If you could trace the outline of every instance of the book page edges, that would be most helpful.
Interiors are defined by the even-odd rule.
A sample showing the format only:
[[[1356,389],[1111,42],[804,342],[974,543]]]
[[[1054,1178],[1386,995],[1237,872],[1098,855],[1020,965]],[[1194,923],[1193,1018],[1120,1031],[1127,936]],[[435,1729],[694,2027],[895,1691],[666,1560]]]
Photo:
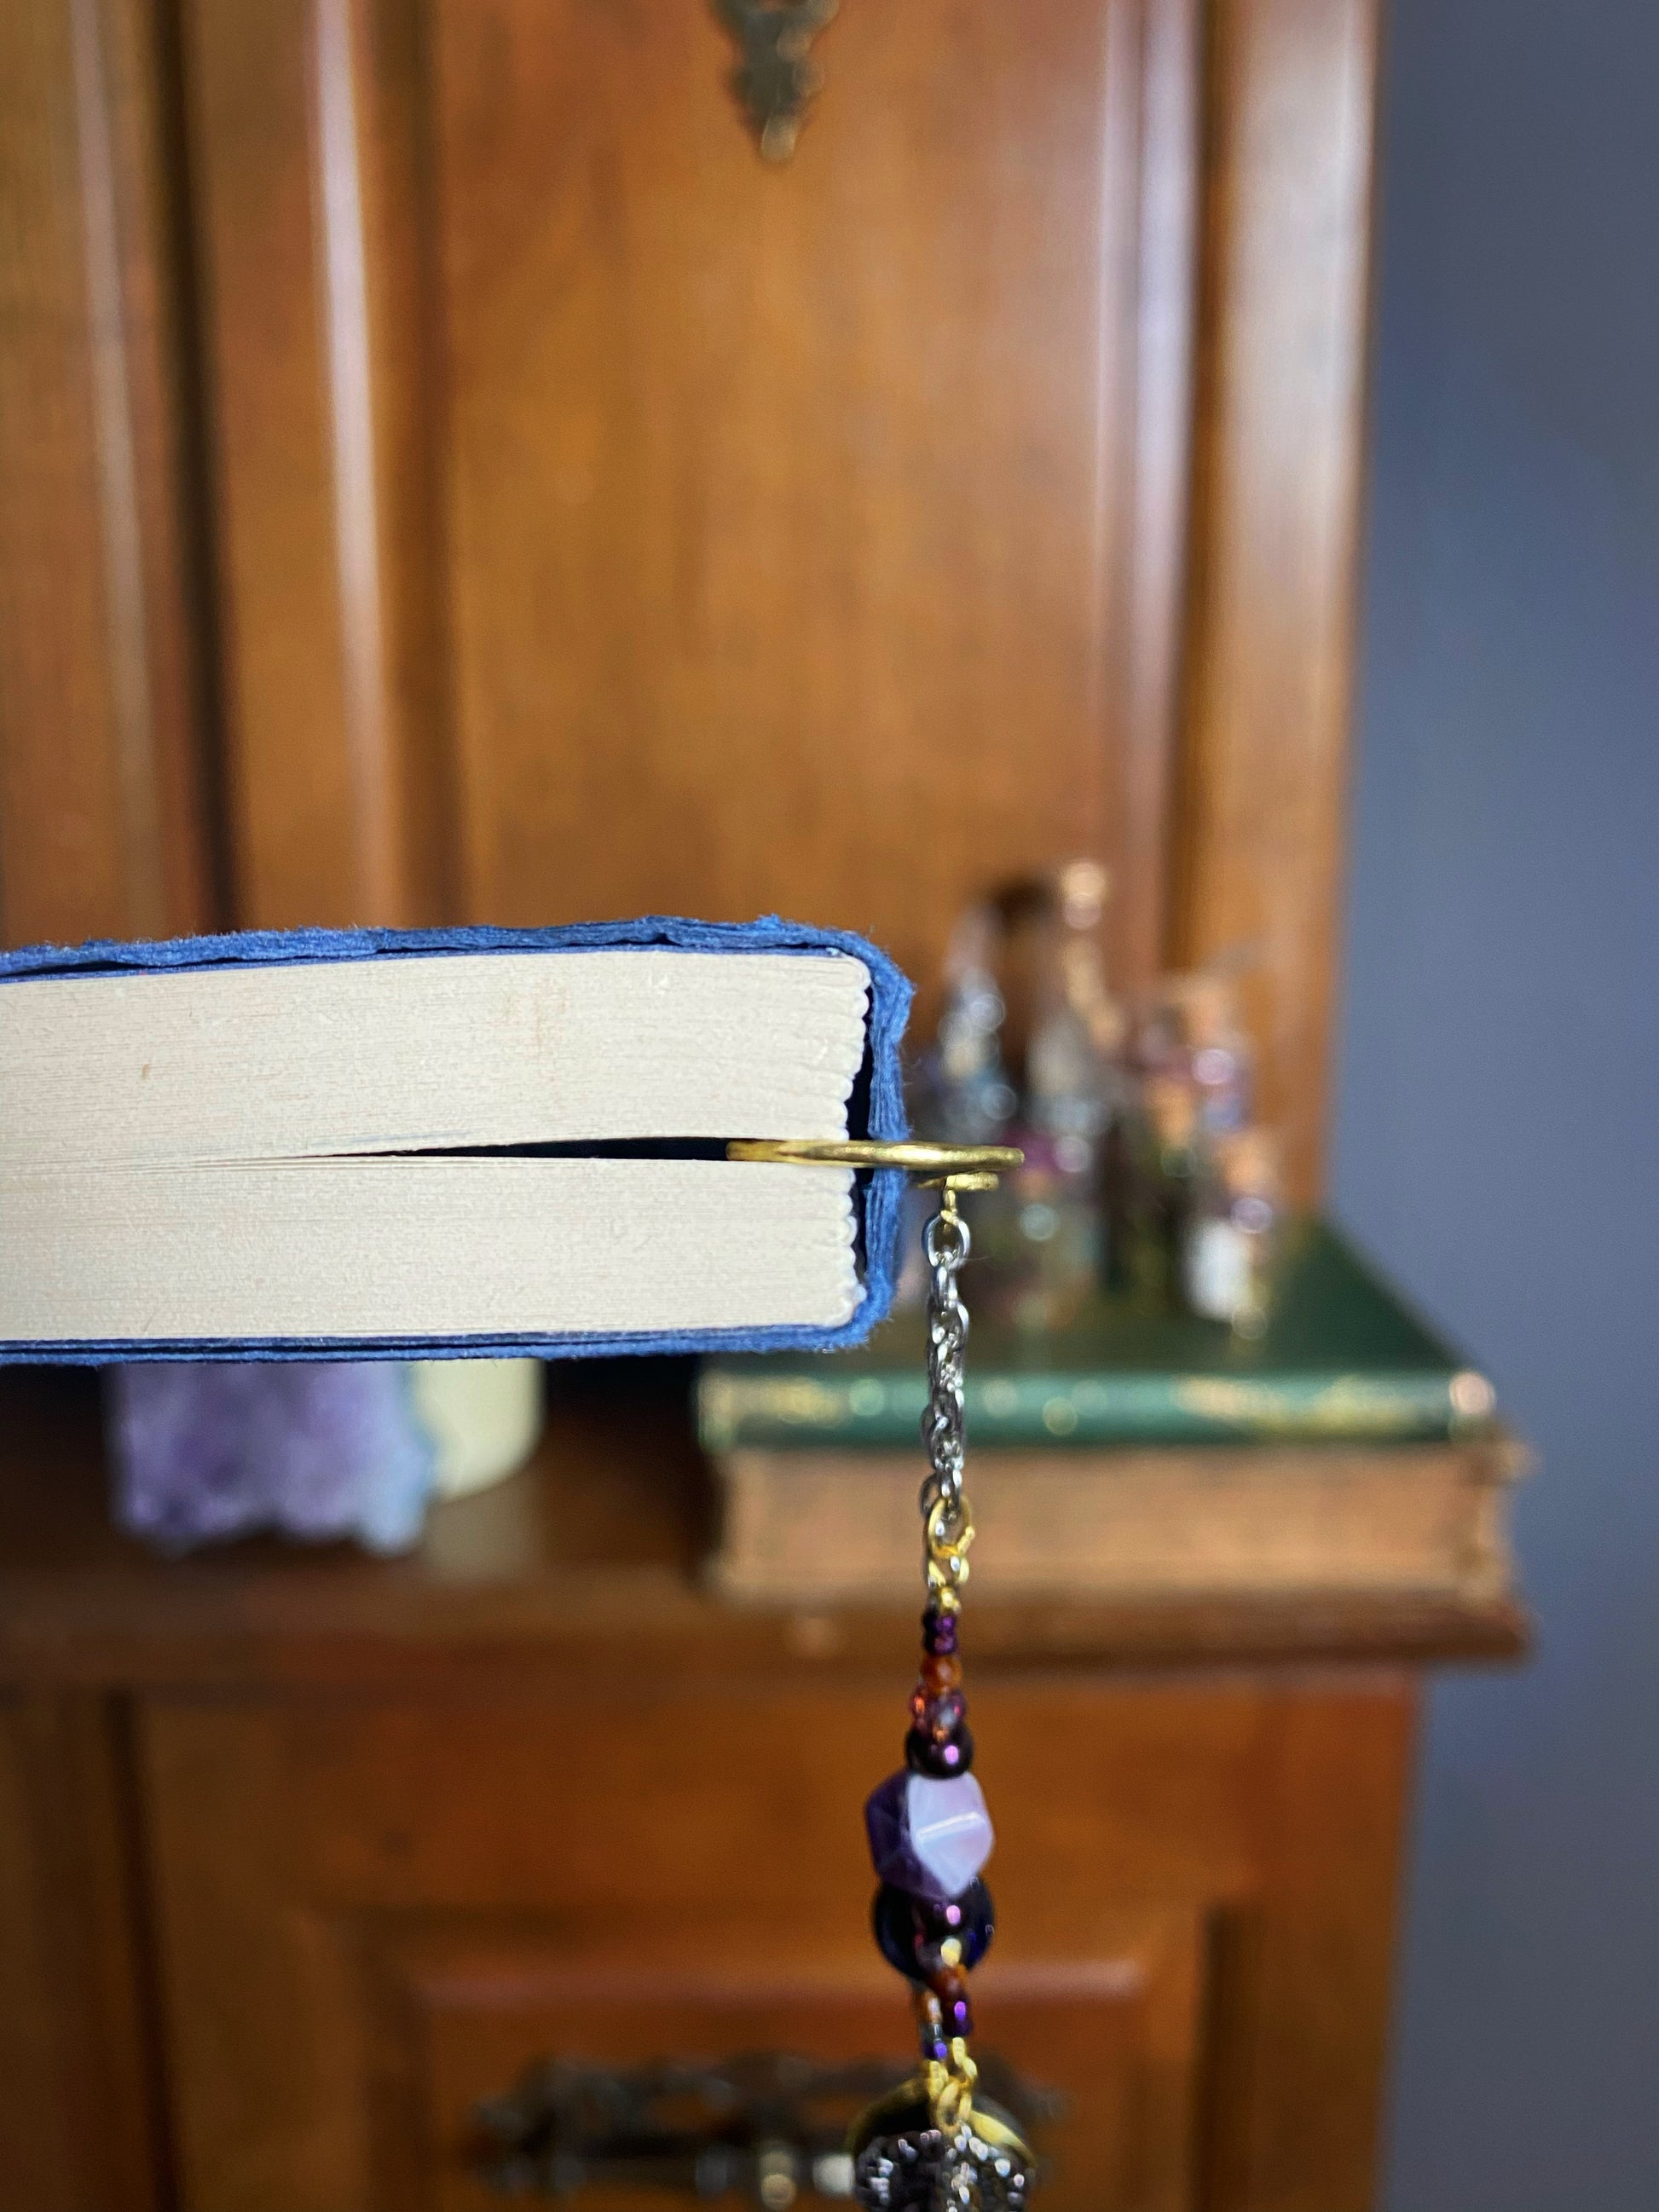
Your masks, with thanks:
[[[636,1139],[847,1134],[848,1101],[872,1040],[869,969],[852,957],[604,950],[560,954],[505,953],[111,974],[15,981],[0,989],[0,1166],[317,1157],[354,1152]]]
[[[840,1331],[861,1306],[850,1174],[705,1161],[348,1159],[87,1172],[46,1171],[0,1177],[0,1215],[10,1263],[0,1276],[0,1339],[50,1358],[52,1345],[256,1341],[673,1336]]]

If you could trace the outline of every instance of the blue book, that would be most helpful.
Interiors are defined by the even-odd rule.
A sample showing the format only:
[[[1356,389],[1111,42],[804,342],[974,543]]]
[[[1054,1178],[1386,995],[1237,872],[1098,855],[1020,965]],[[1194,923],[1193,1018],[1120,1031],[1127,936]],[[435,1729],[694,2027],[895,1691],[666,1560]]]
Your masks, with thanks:
[[[911,992],[892,962],[860,938],[769,919],[741,927],[655,918],[553,929],[259,933],[155,944],[42,947],[0,955],[0,1362],[479,1356],[847,1346],[862,1340],[891,1302],[900,1176],[726,1158],[732,1139],[904,1135],[897,1049]]]

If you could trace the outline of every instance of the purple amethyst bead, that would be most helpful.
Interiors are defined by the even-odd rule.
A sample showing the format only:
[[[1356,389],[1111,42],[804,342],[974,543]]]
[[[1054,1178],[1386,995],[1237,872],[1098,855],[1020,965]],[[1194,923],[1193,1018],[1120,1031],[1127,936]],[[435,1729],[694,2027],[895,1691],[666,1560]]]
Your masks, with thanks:
[[[994,1838],[980,1784],[969,1774],[941,1779],[906,1771],[890,1777],[866,1801],[866,1820],[872,1861],[878,1878],[912,1894],[946,1904],[957,1899],[972,1884],[991,1851]]]
[[[957,1654],[958,1647],[958,1626],[956,1614],[930,1610],[922,1616],[923,1643],[925,1650],[931,1656],[949,1656]]]

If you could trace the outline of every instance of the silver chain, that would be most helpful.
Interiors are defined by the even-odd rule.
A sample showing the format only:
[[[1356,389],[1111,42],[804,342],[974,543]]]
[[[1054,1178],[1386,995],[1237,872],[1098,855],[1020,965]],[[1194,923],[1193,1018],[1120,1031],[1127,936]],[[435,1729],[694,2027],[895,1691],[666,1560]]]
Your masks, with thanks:
[[[927,1227],[923,1245],[932,1273],[928,1298],[928,1404],[921,1423],[921,1435],[931,1467],[919,1501],[932,1547],[939,1540],[948,1547],[960,1542],[969,1524],[963,1493],[963,1364],[969,1316],[957,1288],[957,1276],[970,1251],[970,1233],[947,1192],[945,1203]]]

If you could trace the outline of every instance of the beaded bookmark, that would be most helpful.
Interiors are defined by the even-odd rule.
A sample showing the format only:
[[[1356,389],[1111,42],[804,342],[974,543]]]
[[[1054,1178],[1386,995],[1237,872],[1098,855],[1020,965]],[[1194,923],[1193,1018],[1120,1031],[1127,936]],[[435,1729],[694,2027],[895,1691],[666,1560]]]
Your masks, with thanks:
[[[957,1284],[972,1239],[957,1206],[958,1192],[994,1185],[998,1171],[1020,1164],[1023,1155],[1008,1148],[866,1143],[766,1145],[756,1140],[729,1148],[734,1156],[913,1170],[942,1189],[939,1210],[927,1227],[929,1395],[921,1428],[930,1469],[921,1492],[927,1595],[919,1677],[911,1698],[903,1767],[878,1786],[866,1804],[866,1829],[878,1886],[872,1907],[873,1936],[885,1960],[911,1984],[922,2060],[918,2073],[860,2116],[849,2137],[855,2198],[874,2212],[1015,2212],[1026,2203],[1035,2161],[1010,2116],[976,2094],[977,2069],[969,2048],[973,2026],[966,1977],[988,1949],[995,1925],[992,1899],[980,1873],[993,1848],[993,1828],[974,1764],[958,1644],[959,1616],[975,1529],[963,1486],[963,1363],[969,1321]]]

